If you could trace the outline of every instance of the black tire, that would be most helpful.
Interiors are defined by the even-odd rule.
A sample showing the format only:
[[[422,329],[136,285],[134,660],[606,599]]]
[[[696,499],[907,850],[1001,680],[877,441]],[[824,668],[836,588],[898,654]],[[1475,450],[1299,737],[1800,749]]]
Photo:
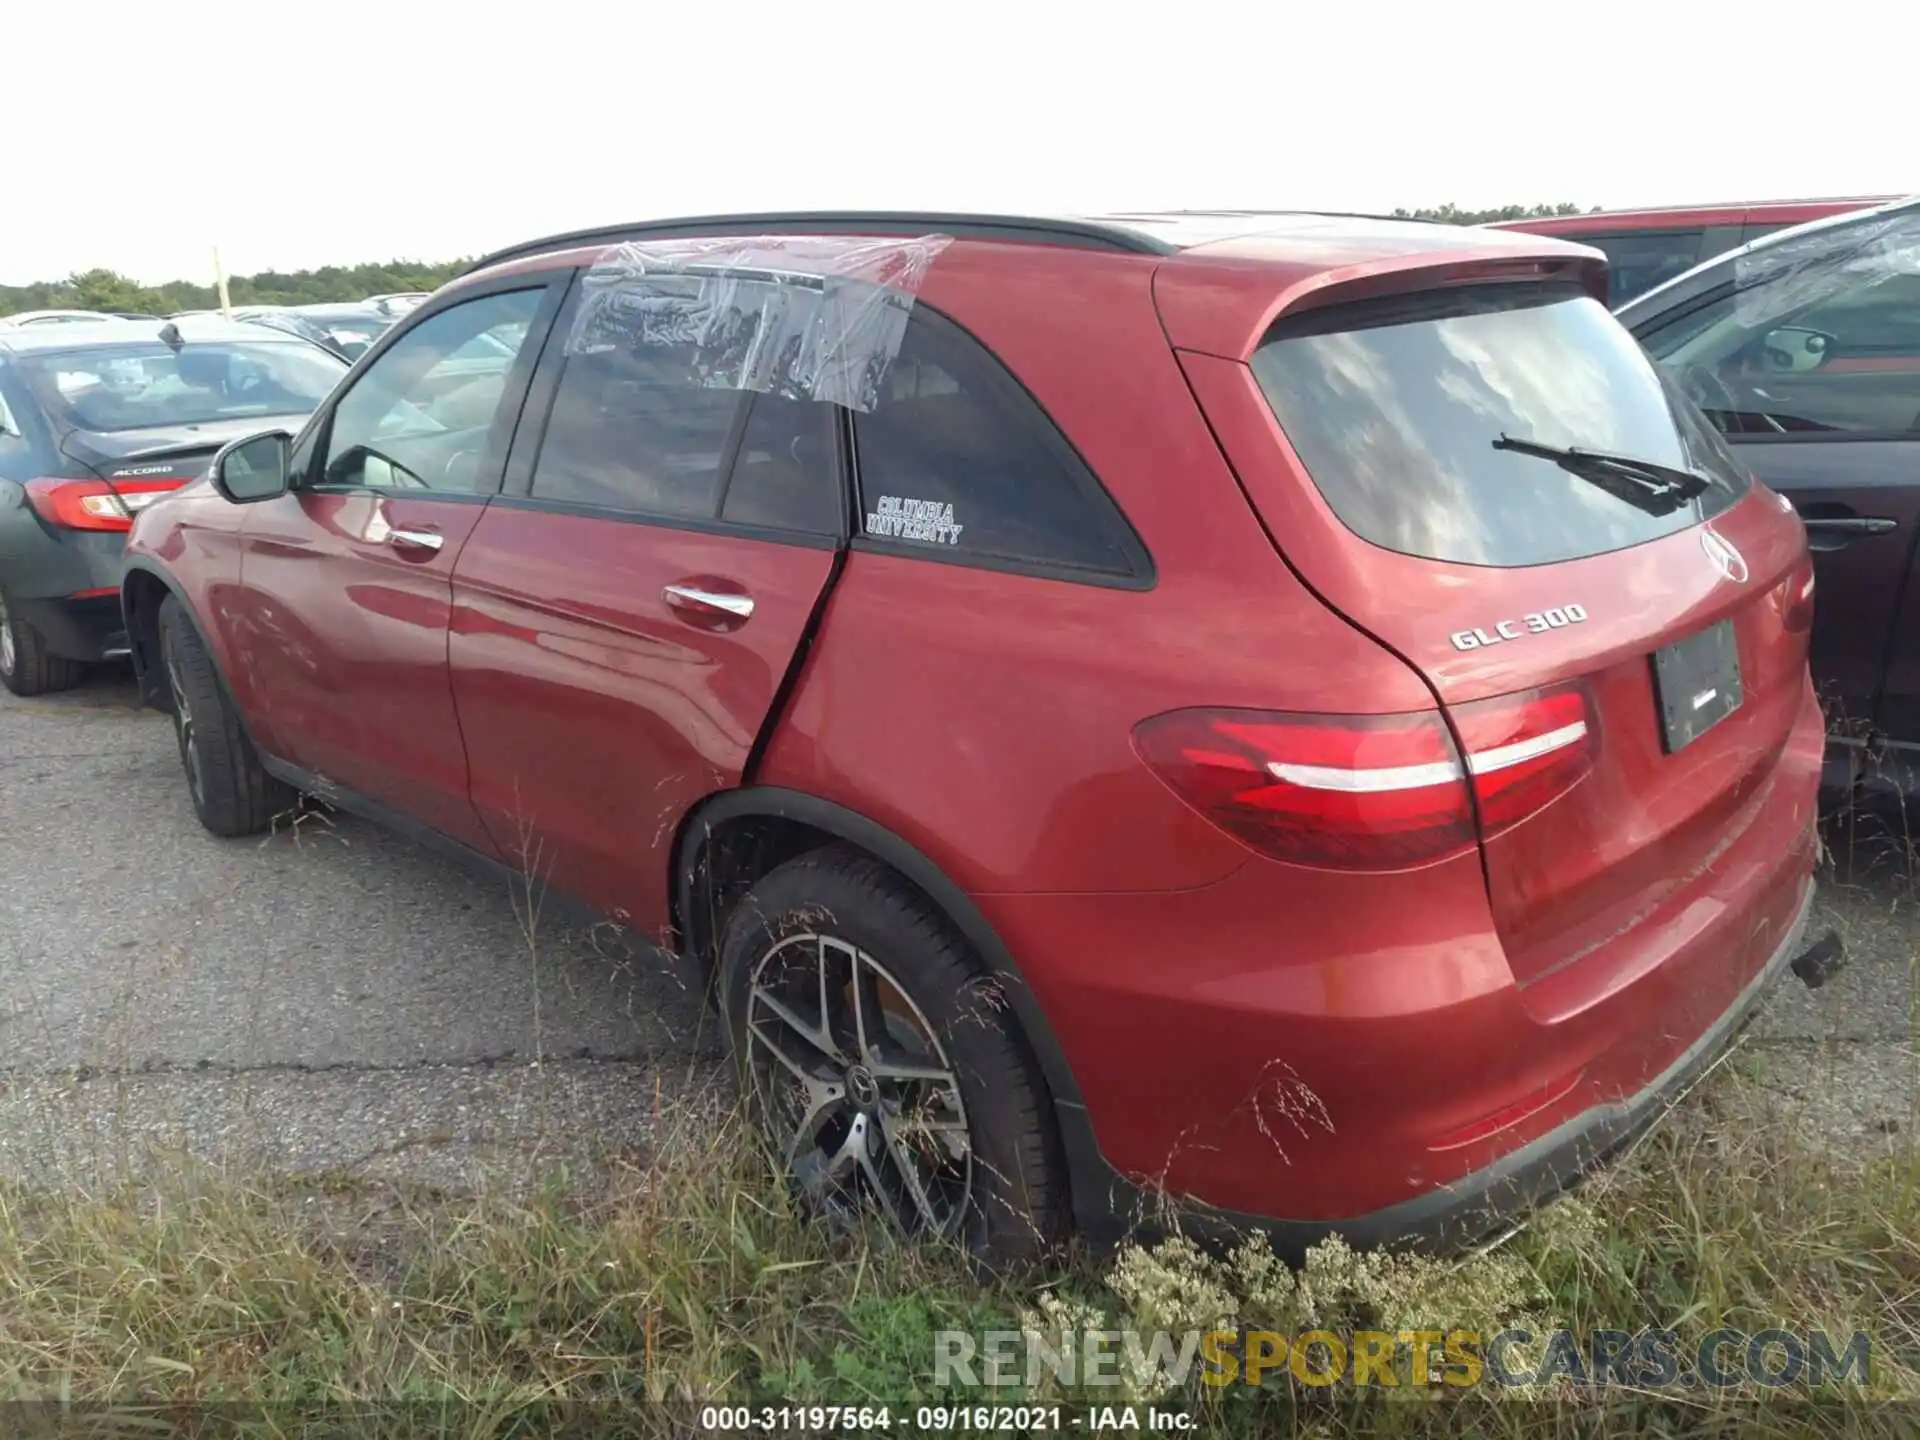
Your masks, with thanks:
[[[51,653],[39,632],[27,622],[11,614],[4,595],[0,593],[0,684],[17,696],[30,697],[69,689],[80,683],[86,672],[85,663]]]
[[[174,726],[194,808],[202,825],[215,835],[229,838],[257,834],[297,806],[297,791],[266,773],[227,696],[200,635],[178,599],[169,595],[160,607],[159,620],[161,662],[172,700]]]
[[[790,860],[760,879],[729,913],[720,942],[719,977],[729,1035],[750,1109],[778,1155],[788,1155],[796,1115],[828,1094],[778,1066],[767,1041],[791,1044],[817,1083],[839,1078],[841,1118],[821,1126],[822,1153],[852,1146],[855,1118],[878,1153],[872,1169],[849,1182],[868,1213],[885,1213],[912,1237],[953,1240],[989,1264],[1022,1263],[1042,1256],[1065,1232],[1066,1174],[1045,1085],[996,981],[937,908],[893,871],[863,854],[832,846]],[[773,1014],[763,994],[772,988],[798,1006],[807,994],[804,956],[810,951],[848,969],[815,973],[877,975],[873,990],[890,983],[894,1003],[876,993],[881,1010],[879,1084],[856,1085],[856,1070],[868,1070],[868,1047],[853,1036],[859,1017],[845,1013],[860,988],[820,984],[808,1020],[818,1023],[828,994],[841,987],[840,1012],[827,1014],[826,1036],[840,1036],[837,1059]],[[957,1081],[958,1108],[944,1083],[887,1080],[894,1059],[905,1065],[919,1059]],[[961,1168],[970,1173],[945,1225],[926,1221],[941,1206],[918,1206]],[[896,1157],[902,1120],[917,1146],[904,1163],[917,1165],[919,1197],[905,1184],[904,1165]],[[804,1195],[817,1207],[847,1215],[850,1192],[836,1188],[830,1200]],[[952,1156],[953,1137],[963,1125],[968,1148],[965,1161]],[[790,1171],[804,1193],[807,1158]],[[883,1183],[893,1196],[892,1206],[874,1197]],[[759,1035],[748,1033],[750,995]],[[916,1126],[948,1132],[938,1140]]]

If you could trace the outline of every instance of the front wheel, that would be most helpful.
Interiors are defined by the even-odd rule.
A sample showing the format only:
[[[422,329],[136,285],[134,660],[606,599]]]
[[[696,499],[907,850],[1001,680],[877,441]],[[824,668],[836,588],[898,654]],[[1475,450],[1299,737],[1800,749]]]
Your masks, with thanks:
[[[167,596],[159,613],[160,652],[169,690],[176,736],[195,811],[203,826],[216,835],[230,838],[258,833],[269,827],[276,816],[292,811],[298,799],[295,790],[266,773],[226,694],[200,635],[178,598]]]
[[[866,856],[826,848],[785,863],[757,882],[729,916],[721,942],[720,975],[729,1029],[749,1106],[808,1208],[833,1221],[852,1222],[864,1211],[879,1214],[911,1239],[957,1242],[984,1259],[1002,1262],[1034,1258],[1058,1237],[1065,1208],[1065,1178],[1045,1088],[999,990],[937,909],[895,873]]]

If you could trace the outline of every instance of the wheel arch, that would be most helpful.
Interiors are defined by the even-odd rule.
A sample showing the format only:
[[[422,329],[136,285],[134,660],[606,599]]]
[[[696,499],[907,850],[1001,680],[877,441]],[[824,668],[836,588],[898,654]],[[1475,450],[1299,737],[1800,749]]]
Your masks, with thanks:
[[[979,955],[990,976],[999,980],[1026,1042],[1040,1068],[1074,1168],[1078,1140],[1092,1141],[1087,1129],[1084,1101],[1065,1054],[1016,960],[972,899],[925,853],[889,829],[854,810],[804,792],[776,786],[751,786],[712,795],[692,809],[682,822],[674,844],[671,883],[673,933],[680,950],[711,970],[728,879],[725,869],[714,862],[730,834],[753,833],[768,825],[788,827],[791,838],[809,832],[866,853],[898,873],[935,905]],[[784,848],[797,854],[793,839]]]
[[[170,714],[172,709],[171,695],[163,682],[159,656],[159,611],[168,595],[179,600],[191,615],[191,606],[178,584],[157,565],[137,557],[130,557],[123,575],[121,589],[122,607],[127,629],[130,658],[142,703]],[[220,657],[209,648],[209,654],[225,685]]]

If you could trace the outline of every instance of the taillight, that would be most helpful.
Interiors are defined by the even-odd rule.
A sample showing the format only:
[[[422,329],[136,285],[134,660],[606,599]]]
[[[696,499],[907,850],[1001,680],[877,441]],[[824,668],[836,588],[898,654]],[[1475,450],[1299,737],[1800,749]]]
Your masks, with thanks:
[[[57,528],[90,531],[129,531],[134,513],[188,482],[187,477],[167,477],[118,482],[117,486],[102,480],[44,478],[27,481],[25,488],[30,505],[44,522]]]
[[[1810,630],[1814,612],[1815,575],[1810,558],[1802,562],[1779,586],[1779,605],[1783,627],[1789,633],[1804,633]]]
[[[1187,805],[1258,853],[1294,864],[1349,870],[1395,870],[1430,863],[1471,849],[1477,834],[1495,835],[1536,812],[1573,786],[1591,768],[1594,740],[1583,691],[1566,689],[1509,696],[1455,708],[1452,715],[1467,752],[1464,763],[1439,712],[1373,716],[1309,716],[1238,710],[1185,710],[1156,717],[1135,728],[1135,747],[1145,762]]]
[[[1591,769],[1595,748],[1595,736],[1584,691],[1576,687],[1504,696],[1452,708],[1451,714],[1468,758],[1483,837],[1490,838],[1534,814],[1566,792]]]

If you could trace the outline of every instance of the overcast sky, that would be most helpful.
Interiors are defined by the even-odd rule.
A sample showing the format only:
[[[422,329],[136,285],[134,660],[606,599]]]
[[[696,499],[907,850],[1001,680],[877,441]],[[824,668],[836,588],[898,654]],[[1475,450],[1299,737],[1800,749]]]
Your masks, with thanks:
[[[14,145],[0,202],[0,283],[20,283],[103,265],[144,280],[209,279],[215,242],[230,274],[392,258],[446,259],[573,226],[715,210],[848,207],[1077,212],[1156,207],[1388,209],[1453,201],[1468,207],[1559,201],[1606,206],[1920,190],[1909,86],[1869,82],[1881,56],[1887,80],[1920,38],[1920,5],[1821,1],[1791,30],[1758,7],[1645,0],[1335,4],[1054,4],[1044,0],[901,0],[873,5],[722,0],[708,6],[630,3],[202,0],[95,6],[12,0],[0,68]]]

